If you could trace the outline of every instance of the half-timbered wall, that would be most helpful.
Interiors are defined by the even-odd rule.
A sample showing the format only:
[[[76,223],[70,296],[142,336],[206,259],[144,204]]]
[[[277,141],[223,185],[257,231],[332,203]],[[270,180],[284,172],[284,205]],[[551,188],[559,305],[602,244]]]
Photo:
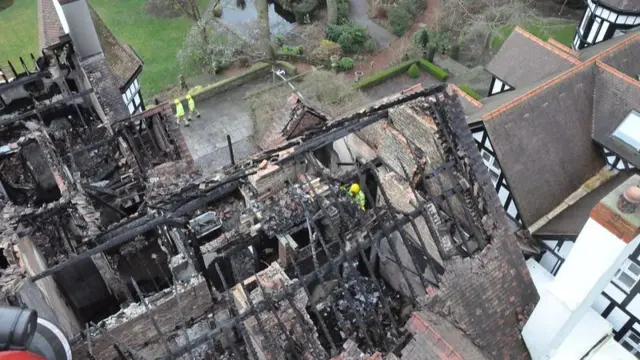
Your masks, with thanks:
[[[493,75],[492,80],[489,88],[489,92],[488,96],[492,96],[506,91],[513,90],[513,87],[508,84],[500,79],[494,76]]]
[[[495,154],[488,134],[483,125],[475,125],[471,129],[474,139],[478,147],[484,162],[488,169],[492,181],[499,198],[509,218],[520,226],[521,224],[521,219],[514,199],[512,195],[506,179],[502,171],[498,160]]]
[[[544,250],[536,257],[536,261],[542,265],[545,269],[555,276],[567,257],[574,244],[576,237],[574,236],[559,236],[555,237],[548,237],[538,238]]]
[[[617,10],[600,3],[596,0],[585,0],[588,6],[577,29],[572,45],[574,50],[579,50],[612,38],[617,30],[621,30],[628,29],[635,26],[640,25],[640,13],[635,13],[621,12]]]
[[[614,169],[621,171],[630,171],[636,168],[629,162],[615,153],[608,149],[603,147],[603,151],[607,165]]]
[[[130,114],[133,114],[144,111],[145,109],[141,94],[139,80],[136,78],[131,81],[129,85],[122,95],[123,99],[127,105]]]

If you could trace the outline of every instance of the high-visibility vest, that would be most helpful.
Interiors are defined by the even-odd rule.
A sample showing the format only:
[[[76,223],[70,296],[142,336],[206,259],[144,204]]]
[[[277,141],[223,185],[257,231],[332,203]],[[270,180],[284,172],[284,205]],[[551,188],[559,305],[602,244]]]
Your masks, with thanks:
[[[360,206],[363,209],[361,210],[365,210],[365,195],[362,190],[357,193],[358,194],[353,195],[353,194],[351,195]]]
[[[195,102],[192,97],[191,99],[188,99],[188,103],[189,111],[193,112],[195,109]]]
[[[176,117],[180,117],[185,115],[185,112],[182,104],[181,103],[177,103],[176,106]]]

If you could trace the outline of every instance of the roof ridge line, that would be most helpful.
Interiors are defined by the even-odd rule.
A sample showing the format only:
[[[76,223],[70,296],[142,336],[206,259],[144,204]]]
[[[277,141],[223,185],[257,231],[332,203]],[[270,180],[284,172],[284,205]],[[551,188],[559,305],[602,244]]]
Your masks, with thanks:
[[[477,100],[465,92],[455,84],[449,84],[458,95],[463,97],[468,101],[470,102],[475,106],[479,108],[483,107],[483,103]]]
[[[623,41],[595,55],[589,59],[588,60],[588,61],[601,58],[602,57],[611,53],[618,49],[623,47],[637,39],[640,38],[640,33],[635,33],[637,34],[633,34]]]
[[[596,66],[600,68],[626,82],[636,87],[640,88],[640,81],[616,69],[599,59],[596,59]]]
[[[595,63],[596,59],[590,59],[558,75],[537,87],[532,89],[516,98],[500,106],[494,110],[482,116],[481,119],[485,121],[489,120],[506,111],[514,107],[521,102],[539,93],[553,85],[570,76]]]
[[[553,46],[566,53],[575,57],[579,57],[580,53],[574,50],[568,46],[562,43],[551,37],[546,42]]]
[[[516,31],[530,40],[536,43],[546,49],[552,52],[562,58],[570,62],[575,65],[581,64],[581,61],[558,49],[552,45],[540,39],[534,35],[520,27],[516,25],[514,31]]]

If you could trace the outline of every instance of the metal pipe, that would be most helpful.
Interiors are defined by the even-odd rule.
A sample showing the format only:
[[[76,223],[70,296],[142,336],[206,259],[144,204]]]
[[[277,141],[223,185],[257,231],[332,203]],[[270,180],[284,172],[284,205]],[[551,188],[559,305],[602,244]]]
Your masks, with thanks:
[[[230,134],[226,136],[227,140],[231,165],[235,165],[235,161],[234,157],[233,146]]]

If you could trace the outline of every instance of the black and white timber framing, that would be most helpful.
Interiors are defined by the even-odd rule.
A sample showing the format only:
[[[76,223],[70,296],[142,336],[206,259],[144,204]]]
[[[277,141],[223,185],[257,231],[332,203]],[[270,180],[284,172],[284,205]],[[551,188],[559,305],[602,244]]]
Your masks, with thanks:
[[[128,82],[126,86],[121,91],[123,100],[127,106],[130,114],[135,114],[141,112],[145,110],[145,106],[142,97],[140,84],[138,79],[140,72],[139,70]]]
[[[592,308],[612,325],[615,339],[636,357],[640,358],[640,247],[637,247],[616,272],[609,283],[593,303]],[[546,250],[535,258],[544,268],[555,276],[567,257],[575,241],[575,237],[560,237],[552,239],[544,238],[538,238]]]
[[[502,80],[498,78],[494,75],[492,75],[492,79],[490,84],[488,96],[491,96],[499,94],[508,91],[513,90],[514,88]]]
[[[586,0],[587,7],[580,23],[576,30],[576,34],[572,43],[573,50],[579,50],[612,38],[617,30],[625,30],[640,25],[640,13],[636,12],[630,12],[617,9],[598,0]]]
[[[620,156],[608,149],[603,147],[603,152],[605,159],[607,165],[616,170],[621,171],[630,171],[636,168],[629,162]]]
[[[519,226],[522,224],[518,209],[509,187],[506,179],[502,171],[497,158],[495,154],[488,134],[485,129],[483,124],[473,124],[471,129],[474,139],[478,147],[484,162],[487,167],[495,189],[502,204],[509,218]]]
[[[542,237],[536,236],[539,243],[543,249],[541,253],[535,256],[536,261],[542,265],[545,269],[555,276],[557,275],[558,271],[563,264],[575,242],[576,238],[574,235],[570,236],[555,235],[553,236],[546,236]]]

